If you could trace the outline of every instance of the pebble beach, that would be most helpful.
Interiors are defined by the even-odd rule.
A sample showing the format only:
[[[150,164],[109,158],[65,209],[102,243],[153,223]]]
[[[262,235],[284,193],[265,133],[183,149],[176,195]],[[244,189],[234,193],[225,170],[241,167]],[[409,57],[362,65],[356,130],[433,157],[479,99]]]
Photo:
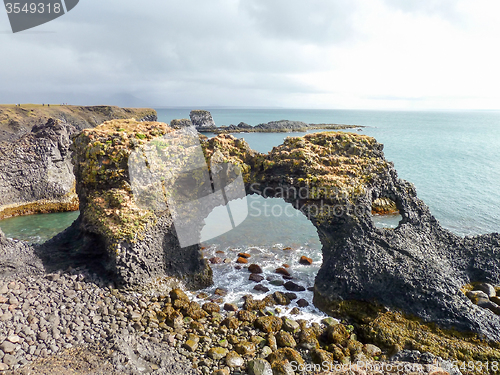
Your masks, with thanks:
[[[241,308],[229,303],[217,304],[225,290],[218,289],[214,295],[198,295],[197,301],[204,299],[203,303],[194,302],[182,289],[174,289],[165,295],[129,293],[115,289],[83,269],[73,269],[63,273],[55,273],[18,279],[1,279],[0,284],[0,369],[8,374],[129,374],[282,374],[326,372],[337,374],[383,374],[391,366],[402,374],[422,373],[435,375],[449,373],[440,370],[438,358],[425,358],[418,368],[407,362],[389,362],[389,358],[377,346],[357,341],[354,327],[327,317],[322,323],[276,316],[280,308],[290,303],[291,294],[285,291],[272,293],[259,301],[248,295]]]

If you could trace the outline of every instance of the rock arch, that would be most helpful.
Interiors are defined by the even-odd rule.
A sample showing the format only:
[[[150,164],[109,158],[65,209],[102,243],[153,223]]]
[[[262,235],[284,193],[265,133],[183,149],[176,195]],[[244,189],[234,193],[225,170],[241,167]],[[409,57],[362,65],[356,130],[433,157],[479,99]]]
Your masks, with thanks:
[[[399,179],[392,163],[384,160],[383,145],[364,135],[329,132],[310,134],[300,138],[287,138],[284,143],[265,155],[253,152],[245,142],[227,134],[203,142],[208,157],[215,150],[220,150],[229,162],[239,163],[243,170],[248,194],[258,192],[266,196],[280,195],[285,191],[291,193],[282,197],[296,208],[317,214],[310,215],[310,219],[318,231],[322,244],[323,264],[316,277],[314,302],[317,307],[331,314],[339,313],[342,301],[354,300],[368,302],[394,308],[427,321],[435,322],[444,327],[476,332],[496,341],[500,340],[500,319],[498,315],[473,305],[460,290],[464,285],[478,281],[500,283],[500,235],[493,234],[464,239],[442,228],[423,201],[418,199],[415,187],[409,182]],[[371,218],[372,202],[378,198],[387,198],[393,201],[403,219],[397,229],[380,229],[375,227]]]
[[[370,137],[350,133],[326,132],[287,139],[266,155],[251,150],[246,142],[229,135],[220,135],[211,139],[201,138],[206,159],[218,152],[225,161],[240,166],[247,194],[258,193],[269,196],[281,196],[295,207],[309,213],[310,220],[317,229],[322,244],[323,264],[316,278],[314,302],[318,308],[335,315],[344,300],[363,301],[390,307],[440,325],[483,334],[490,339],[500,341],[500,317],[471,303],[459,289],[473,281],[500,283],[500,235],[494,234],[463,239],[442,228],[424,203],[418,199],[414,185],[398,178],[393,164],[385,160],[382,145]],[[82,214],[74,226],[51,242],[50,246],[70,242],[68,235],[82,238],[74,252],[84,254],[90,252],[101,256],[101,262],[125,285],[138,285],[166,276],[173,276],[183,279],[193,288],[207,286],[211,281],[211,272],[197,245],[181,250],[175,237],[170,212],[149,212],[135,207],[131,194],[127,169],[127,159],[134,147],[174,130],[165,124],[150,122],[140,123],[126,120],[108,122],[94,129],[87,129],[74,139],[74,163]],[[389,230],[376,228],[371,219],[372,200],[383,197],[394,201],[403,219],[397,229]]]

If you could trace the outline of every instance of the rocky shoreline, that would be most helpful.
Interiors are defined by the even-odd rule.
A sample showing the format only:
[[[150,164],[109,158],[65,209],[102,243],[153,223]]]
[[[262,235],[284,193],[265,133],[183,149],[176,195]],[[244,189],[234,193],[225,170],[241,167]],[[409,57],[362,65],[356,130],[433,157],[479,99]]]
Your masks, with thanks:
[[[362,362],[389,364],[391,358],[446,367],[446,371],[428,366],[423,369],[429,374],[460,374],[449,367],[449,361],[493,363],[500,359],[500,317],[493,310],[496,294],[471,292],[478,283],[500,284],[500,266],[494,261],[500,254],[499,234],[460,238],[442,228],[408,182],[399,179],[393,165],[384,158],[383,146],[371,137],[352,133],[328,132],[288,138],[266,155],[251,150],[246,142],[226,134],[209,139],[194,134],[201,143],[201,160],[238,166],[246,193],[258,193],[265,197],[279,197],[307,214],[322,242],[323,262],[314,284],[314,305],[333,317],[316,324],[278,315],[294,296],[289,273],[276,271],[284,281],[283,289],[257,300],[247,296],[238,306],[221,304],[222,290],[189,298],[181,286],[193,291],[212,284],[212,272],[199,244],[182,247],[174,229],[173,213],[165,206],[139,206],[131,185],[128,160],[138,151],[165,153],[161,137],[175,143],[174,128],[162,123],[115,119],[76,135],[71,146],[75,183],[82,213],[72,226],[43,245],[32,246],[0,236],[0,360],[4,370],[29,371],[29,366],[43,366],[43,357],[52,356],[47,366],[56,366],[60,355],[65,358],[80,352],[103,359],[92,361],[96,367],[86,373],[190,373],[194,373],[290,375],[301,371],[294,362],[307,372],[321,372],[313,364]],[[374,227],[371,214],[397,210],[403,218],[398,228],[387,230]],[[34,131],[49,136],[68,129],[55,121]],[[234,265],[255,279],[263,278],[256,263],[245,267],[241,261]],[[158,198],[156,180],[145,183],[148,200]],[[154,163],[148,163],[143,171],[153,173]],[[481,374],[477,367],[463,374]],[[358,374],[377,373],[354,368]]]
[[[310,130],[332,130],[355,129],[361,130],[365,126],[355,125],[333,124],[310,124],[298,121],[281,120],[279,121],[273,121],[252,126],[242,122],[237,125],[233,125],[216,127],[205,127],[200,131],[207,132],[211,132],[215,134],[249,133],[279,133],[302,132],[306,132]]]
[[[302,373],[312,373],[311,369],[335,369],[335,364],[347,367],[352,363],[361,362],[369,364],[369,368],[400,367],[408,369],[397,373],[410,374],[416,368],[422,369],[424,374],[445,374],[438,369],[451,364],[431,355],[423,356],[419,367],[410,366],[410,362],[401,362],[402,353],[391,362],[377,346],[358,342],[354,327],[329,318],[321,324],[308,325],[306,321],[273,316],[280,304],[286,304],[289,293],[275,293],[259,301],[247,297],[241,309],[229,304],[221,308],[216,302],[217,294],[210,296],[200,295],[207,302],[199,303],[192,300],[180,289],[174,289],[167,293],[153,293],[143,294],[115,289],[97,276],[82,268],[65,272],[18,278],[0,278],[0,370],[10,374],[29,374],[35,371],[41,374],[203,374],[293,374],[295,367],[303,369]],[[330,371],[334,374],[346,373],[341,371]]]

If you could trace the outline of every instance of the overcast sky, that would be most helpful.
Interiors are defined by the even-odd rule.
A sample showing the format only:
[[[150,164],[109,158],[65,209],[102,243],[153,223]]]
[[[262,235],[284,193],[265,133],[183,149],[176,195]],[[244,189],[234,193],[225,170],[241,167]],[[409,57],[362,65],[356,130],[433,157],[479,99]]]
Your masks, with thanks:
[[[0,12],[0,102],[69,102],[73,104],[139,104],[151,106],[239,106],[313,108],[394,109],[500,109],[500,2],[495,0],[198,0],[82,0],[70,13],[34,29],[12,34],[5,10]]]

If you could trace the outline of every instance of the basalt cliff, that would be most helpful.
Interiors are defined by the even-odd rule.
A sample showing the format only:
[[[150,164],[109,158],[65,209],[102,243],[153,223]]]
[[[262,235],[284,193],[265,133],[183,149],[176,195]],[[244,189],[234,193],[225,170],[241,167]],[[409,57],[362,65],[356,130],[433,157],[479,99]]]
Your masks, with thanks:
[[[1,105],[0,110],[0,218],[38,213],[59,212],[77,210],[79,204],[75,189],[75,181],[69,148],[71,144],[71,136],[84,129],[94,127],[107,120],[118,118],[135,118],[139,120],[156,120],[156,111],[147,109],[126,109],[108,106],[88,107],[66,106],[46,106],[24,105],[20,107]]]
[[[151,141],[174,131],[167,124],[155,122],[138,122],[131,120],[116,120],[107,122],[93,129],[86,129],[73,139],[73,161],[76,180],[76,190],[80,203],[80,216],[70,228],[42,246],[40,253],[45,263],[54,269],[83,264],[91,262],[98,273],[109,275],[118,286],[137,288],[168,283],[171,277],[181,280],[190,288],[201,288],[212,284],[211,269],[203,258],[198,244],[182,248],[176,235],[170,210],[150,210],[140,207],[135,199],[131,189],[128,165],[130,155],[137,149]]]

